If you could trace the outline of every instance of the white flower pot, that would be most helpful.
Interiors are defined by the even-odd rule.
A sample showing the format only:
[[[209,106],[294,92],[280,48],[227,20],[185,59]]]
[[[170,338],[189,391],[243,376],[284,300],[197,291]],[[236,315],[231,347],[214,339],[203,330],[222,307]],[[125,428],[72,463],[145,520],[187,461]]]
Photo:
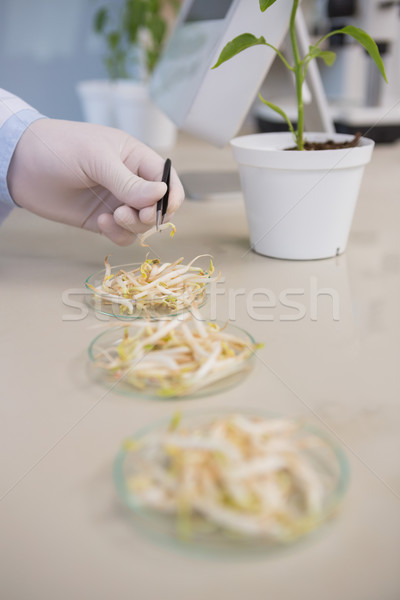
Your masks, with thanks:
[[[95,123],[115,127],[115,121],[113,103],[113,93],[114,83],[108,80],[88,80],[79,82],[76,87],[76,90],[81,103],[84,120],[91,123]]]
[[[238,163],[249,228],[251,247],[258,253],[275,258],[305,260],[327,258],[341,253],[345,250],[365,165],[370,161],[374,144],[371,139],[361,138],[357,147],[348,149],[307,151],[284,151],[294,145],[292,134],[283,132],[251,135],[234,138],[231,142],[235,159]],[[325,133],[307,133],[306,138],[310,141],[325,141],[329,135]],[[353,137],[342,133],[331,136],[336,141],[349,140]]]
[[[156,150],[168,150],[173,146],[176,140],[177,129],[173,122],[154,104],[149,95],[147,84],[136,82],[129,80],[120,80],[115,83],[115,87],[113,92],[116,121],[116,126],[130,134]]]

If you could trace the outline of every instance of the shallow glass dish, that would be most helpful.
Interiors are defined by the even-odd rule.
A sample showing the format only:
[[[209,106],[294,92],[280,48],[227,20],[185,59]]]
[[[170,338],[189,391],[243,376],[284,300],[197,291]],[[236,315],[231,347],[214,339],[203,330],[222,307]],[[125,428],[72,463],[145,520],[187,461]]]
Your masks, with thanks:
[[[349,484],[349,465],[346,455],[336,441],[314,425],[301,423],[299,434],[317,436],[323,443],[323,447],[307,448],[307,458],[322,480],[329,478],[332,483],[324,500],[323,507],[314,521],[316,525],[288,541],[283,542],[260,536],[250,536],[223,528],[200,516],[190,516],[190,530],[182,534],[182,526],[176,514],[162,512],[145,506],[142,501],[129,484],[129,480],[134,476],[144,472],[140,444],[146,437],[167,431],[172,421],[164,419],[156,422],[138,431],[124,441],[114,463],[113,473],[115,485],[120,498],[133,512],[133,523],[137,529],[158,543],[170,545],[184,551],[191,551],[219,557],[265,555],[278,553],[310,537],[335,516],[341,505]],[[194,431],[216,419],[234,414],[238,414],[252,418],[271,418],[284,417],[267,413],[257,409],[222,410],[194,412],[182,415],[180,425]]]
[[[156,383],[143,389],[136,388],[126,380],[124,376],[97,366],[96,361],[107,350],[118,347],[122,341],[128,324],[124,326],[116,326],[105,331],[92,340],[88,350],[90,362],[89,367],[89,373],[92,379],[115,392],[135,397],[165,400],[181,398],[194,398],[221,393],[237,385],[243,381],[254,367],[254,351],[239,365],[235,372],[218,380],[207,386],[196,391],[178,394],[169,394],[161,393]],[[224,328],[224,332],[241,338],[250,346],[254,346],[255,342],[252,336],[244,330],[234,325],[215,321],[219,326]],[[192,328],[193,322],[188,321],[187,325]]]
[[[114,300],[120,296],[111,294],[104,296],[98,294],[91,288],[101,286],[105,275],[105,269],[103,268],[89,276],[85,282],[85,286],[88,291],[85,296],[87,304],[98,313],[111,317],[115,317],[123,321],[127,321],[140,318],[155,319],[157,320],[178,315],[188,311],[191,307],[192,303],[188,304],[184,307],[178,310],[172,306],[168,306],[163,302],[157,302],[152,301],[150,306],[144,299],[139,302],[134,300],[130,300],[132,307],[132,313],[128,313],[123,308],[121,311],[121,305]],[[111,274],[115,275],[119,270],[129,271],[139,268],[144,263],[129,263],[131,264],[117,265],[111,268]],[[196,298],[196,308],[203,307],[207,299],[207,293],[208,285],[206,282],[204,287]]]

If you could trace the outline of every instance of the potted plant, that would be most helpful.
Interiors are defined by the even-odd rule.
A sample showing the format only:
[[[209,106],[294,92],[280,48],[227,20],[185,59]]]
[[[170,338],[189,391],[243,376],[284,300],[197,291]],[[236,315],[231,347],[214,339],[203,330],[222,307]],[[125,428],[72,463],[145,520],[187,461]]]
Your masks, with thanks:
[[[262,36],[258,38],[250,33],[241,34],[226,44],[213,68],[218,67],[241,52],[253,46],[262,45],[272,48],[294,76],[297,96],[297,126],[296,131],[285,111],[260,96],[261,100],[284,119],[290,132],[258,134],[234,138],[231,142],[235,158],[238,162],[249,226],[251,246],[258,253],[277,258],[292,259],[313,259],[330,257],[341,253],[345,250],[364,168],[371,158],[374,142],[366,138],[335,133],[334,140],[327,140],[327,133],[304,133],[303,85],[310,61],[319,57],[329,66],[335,59],[335,53],[322,48],[323,42],[332,35],[342,34],[349,35],[362,45],[375,62],[386,81],[385,69],[376,44],[366,32],[351,25],[330,32],[309,48],[307,55],[300,56],[295,26],[299,0],[293,0],[289,25],[289,30],[293,59],[293,65]],[[259,0],[260,9],[263,13],[278,0]]]
[[[149,97],[148,81],[161,54],[168,30],[169,11],[175,12],[179,4],[179,0],[124,0],[120,6],[113,5],[100,7],[95,14],[93,23],[94,31],[105,39],[106,50],[104,61],[109,77],[109,81],[96,81],[82,82],[78,87],[78,92],[81,98],[86,119],[90,121],[118,127],[157,149],[170,148],[176,139],[176,126],[157,107]]]

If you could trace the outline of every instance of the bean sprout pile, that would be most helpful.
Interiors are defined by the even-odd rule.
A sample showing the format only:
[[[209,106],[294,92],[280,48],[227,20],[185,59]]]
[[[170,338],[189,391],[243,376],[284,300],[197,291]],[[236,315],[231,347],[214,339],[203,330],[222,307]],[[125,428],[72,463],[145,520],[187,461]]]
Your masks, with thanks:
[[[226,530],[252,538],[266,538],[273,542],[289,542],[317,526],[322,520],[327,498],[335,487],[337,478],[336,470],[320,469],[324,459],[333,464],[336,458],[327,441],[307,430],[297,421],[281,418],[262,418],[239,414],[219,417],[203,425],[180,426],[180,415],[175,415],[168,428],[148,433],[142,437],[126,441],[124,449],[127,453],[129,468],[126,472],[126,486],[135,499],[135,504],[176,516],[179,532],[190,535],[199,519],[211,523],[218,530]]]
[[[124,385],[142,391],[164,397],[183,396],[197,391],[236,373],[250,369],[249,358],[258,346],[244,336],[234,335],[215,323],[203,323],[197,313],[196,319],[190,312],[186,314],[160,321],[135,320],[124,329],[123,339],[113,345],[96,350],[95,363],[96,367],[106,372],[111,381],[121,381]]]
[[[120,304],[120,314],[126,314],[147,317],[167,315],[183,311],[194,305],[199,307],[205,299],[207,285],[212,281],[218,280],[219,274],[212,278],[214,267],[210,255],[199,255],[187,265],[183,264],[183,257],[171,263],[160,263],[159,259],[147,259],[139,266],[132,270],[119,269],[117,273],[113,273],[107,256],[105,260],[105,274],[102,284],[96,287],[90,284],[88,286],[104,304]],[[195,262],[204,257],[210,257],[210,263],[208,271],[194,265]]]

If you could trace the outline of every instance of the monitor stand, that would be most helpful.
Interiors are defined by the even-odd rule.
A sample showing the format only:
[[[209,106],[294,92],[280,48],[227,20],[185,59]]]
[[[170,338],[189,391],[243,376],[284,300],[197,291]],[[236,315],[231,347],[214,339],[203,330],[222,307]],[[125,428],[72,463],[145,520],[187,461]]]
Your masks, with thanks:
[[[190,200],[232,200],[241,199],[242,195],[239,175],[237,171],[229,170],[224,171],[191,171],[180,173],[180,178],[185,191],[185,197]]]

